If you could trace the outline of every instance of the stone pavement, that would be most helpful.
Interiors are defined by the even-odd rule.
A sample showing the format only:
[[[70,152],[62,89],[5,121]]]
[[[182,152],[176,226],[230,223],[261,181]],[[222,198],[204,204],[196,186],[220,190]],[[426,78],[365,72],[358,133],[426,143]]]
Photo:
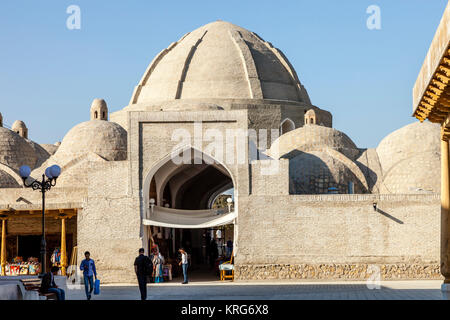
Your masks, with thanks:
[[[327,282],[274,281],[246,281],[234,282],[204,281],[192,282],[187,285],[182,285],[178,280],[166,283],[148,285],[148,300],[155,300],[273,300],[281,299],[290,300],[387,300],[450,300],[450,294],[446,295],[440,291],[442,280],[387,281],[382,281],[380,289],[369,289],[364,282],[345,281]],[[137,284],[118,285],[103,285],[99,296],[93,296],[93,300],[138,300],[140,296]],[[67,290],[67,300],[85,300],[84,287],[76,290]]]

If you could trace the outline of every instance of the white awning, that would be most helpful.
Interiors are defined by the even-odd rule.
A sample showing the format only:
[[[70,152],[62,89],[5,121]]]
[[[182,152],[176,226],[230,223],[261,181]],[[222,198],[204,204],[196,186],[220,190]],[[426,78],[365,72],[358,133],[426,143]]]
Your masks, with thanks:
[[[236,212],[232,212],[228,213],[225,209],[199,210],[182,210],[159,207],[155,206],[152,214],[148,209],[148,218],[142,220],[144,225],[165,227],[174,228],[184,228],[188,229],[199,228],[206,228],[219,226],[233,223],[236,216]]]

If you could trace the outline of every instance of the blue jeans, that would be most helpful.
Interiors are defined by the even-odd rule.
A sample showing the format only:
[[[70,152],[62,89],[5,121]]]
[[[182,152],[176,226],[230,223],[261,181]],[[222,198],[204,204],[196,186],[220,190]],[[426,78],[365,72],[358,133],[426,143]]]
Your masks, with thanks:
[[[57,297],[57,301],[58,300],[62,301],[65,300],[65,291],[63,289],[57,288],[49,288],[47,291],[47,292],[52,293],[56,293]]]
[[[184,277],[184,282],[188,282],[188,273],[187,275],[188,264],[182,264],[183,275]]]
[[[85,289],[86,297],[88,298],[90,297],[92,292],[94,288],[93,275],[91,276],[84,275],[84,279]],[[89,288],[90,286],[90,290]]]

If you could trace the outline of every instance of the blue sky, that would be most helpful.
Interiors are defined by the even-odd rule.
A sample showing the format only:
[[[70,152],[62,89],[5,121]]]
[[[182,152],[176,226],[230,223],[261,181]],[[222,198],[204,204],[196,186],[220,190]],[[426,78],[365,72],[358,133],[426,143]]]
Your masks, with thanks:
[[[282,50],[292,63],[314,104],[333,113],[335,128],[348,134],[359,147],[376,147],[380,140],[389,133],[415,120],[411,117],[412,109],[412,88],[447,2],[443,0],[326,0],[304,1],[229,0],[153,1],[148,0],[118,1],[20,1],[1,0],[0,8],[0,110],[7,125],[11,125],[17,118],[27,123],[30,138],[40,143],[53,143],[61,140],[69,129],[80,122],[88,120],[90,103],[95,98],[105,98],[111,111],[117,111],[127,105],[135,86],[153,57],[172,42],[202,25],[219,19],[231,22],[253,31]],[[381,9],[381,30],[368,30],[366,8],[371,5],[378,5]],[[68,5],[78,5],[81,10],[81,30],[66,29]]]

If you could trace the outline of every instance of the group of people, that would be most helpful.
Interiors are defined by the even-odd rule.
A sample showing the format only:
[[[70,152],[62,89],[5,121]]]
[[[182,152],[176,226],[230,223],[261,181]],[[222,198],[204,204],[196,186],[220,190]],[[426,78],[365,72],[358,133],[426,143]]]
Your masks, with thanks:
[[[140,248],[139,251],[139,256],[135,259],[134,266],[139,286],[141,296],[141,300],[147,300],[147,285],[151,276],[153,275],[156,283],[158,282],[162,282],[163,271],[162,267],[164,263],[164,259],[158,251],[153,253],[152,258],[146,256],[144,248]],[[182,284],[188,284],[188,255],[184,249],[180,247],[179,251],[181,258],[179,265],[182,266],[184,280],[183,280]]]
[[[144,248],[140,248],[139,251],[139,256],[135,259],[134,266],[139,286],[142,301],[147,299],[147,284],[152,276],[154,277],[156,283],[162,282],[163,276],[163,271],[164,257],[157,251],[152,253],[152,258],[146,256]],[[83,277],[85,289],[85,292],[87,300],[91,300],[93,289],[94,291],[94,277],[97,281],[97,274],[94,260],[90,258],[90,253],[86,250],[85,256],[80,265],[80,270],[83,271]],[[57,286],[55,281],[55,277],[58,273],[60,267],[53,266],[50,271],[44,275],[41,283],[41,287],[40,291],[43,293],[55,293],[57,297],[57,300],[65,300],[65,291]],[[182,267],[183,273],[183,280],[182,284],[188,284],[188,255],[184,249],[180,247],[179,251],[181,258],[178,264]]]
[[[94,291],[94,276],[97,281],[97,274],[94,260],[90,258],[90,254],[87,250],[85,253],[85,259],[83,259],[80,265],[80,270],[83,271],[83,274],[85,289],[87,300],[91,300],[92,294],[93,289]],[[55,280],[55,276],[58,274],[59,268],[58,266],[52,266],[51,270],[43,276],[41,283],[40,292],[45,293],[52,293],[56,294],[58,300],[65,300],[65,291],[57,286]]]

